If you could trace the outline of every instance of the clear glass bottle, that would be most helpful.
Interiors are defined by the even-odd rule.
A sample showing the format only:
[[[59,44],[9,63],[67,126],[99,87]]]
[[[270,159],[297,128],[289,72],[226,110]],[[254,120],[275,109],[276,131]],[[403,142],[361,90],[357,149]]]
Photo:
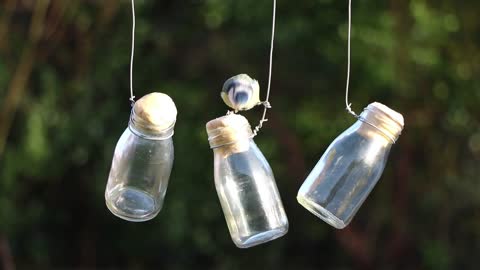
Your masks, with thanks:
[[[136,102],[132,111],[128,127],[119,140],[116,147],[105,193],[106,205],[113,214],[125,220],[137,222],[150,220],[158,214],[162,207],[169,180],[174,158],[174,151],[172,139],[177,112],[175,105],[169,96],[161,93],[152,93],[145,96]]]
[[[273,240],[286,234],[288,230],[288,222],[271,168],[265,158],[252,139],[252,130],[246,118],[236,114],[229,115],[210,121],[207,125],[207,130],[210,145],[214,152],[214,171],[215,185],[231,236],[234,243],[240,248],[247,248]]]
[[[359,117],[357,122],[333,141],[299,190],[297,198],[298,202],[308,210],[329,224],[338,229],[342,229],[348,225],[381,176],[385,167],[391,147],[399,137],[404,125],[403,116],[382,104],[375,102],[368,106]]]

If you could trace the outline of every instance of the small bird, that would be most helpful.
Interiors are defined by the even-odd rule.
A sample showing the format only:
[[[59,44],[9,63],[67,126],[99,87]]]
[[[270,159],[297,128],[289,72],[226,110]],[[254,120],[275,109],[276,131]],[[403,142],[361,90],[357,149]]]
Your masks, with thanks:
[[[221,93],[221,97],[227,106],[228,106],[236,111],[234,112],[248,110],[260,104],[260,87],[257,80],[253,79],[246,74],[241,74],[232,77],[227,80],[224,84]]]

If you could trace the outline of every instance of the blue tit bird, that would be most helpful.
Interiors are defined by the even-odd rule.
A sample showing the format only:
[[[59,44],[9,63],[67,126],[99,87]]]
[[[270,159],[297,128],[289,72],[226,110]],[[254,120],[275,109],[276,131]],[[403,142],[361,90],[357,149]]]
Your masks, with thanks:
[[[221,93],[221,97],[227,106],[235,110],[235,112],[239,111],[248,110],[254,107],[260,103],[260,87],[257,80],[253,79],[246,74],[242,74],[231,77],[224,84]]]

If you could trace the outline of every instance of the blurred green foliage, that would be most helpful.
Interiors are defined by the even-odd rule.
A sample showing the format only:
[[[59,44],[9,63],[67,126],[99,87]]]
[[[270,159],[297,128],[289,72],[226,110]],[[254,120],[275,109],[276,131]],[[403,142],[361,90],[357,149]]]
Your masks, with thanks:
[[[26,269],[400,269],[477,269],[477,256],[480,251],[480,26],[478,1],[428,0],[353,1],[352,73],[351,96],[354,110],[358,112],[370,102],[379,101],[404,114],[407,123],[404,133],[394,148],[383,177],[348,229],[337,232],[303,209],[295,200],[297,190],[330,142],[354,121],[344,110],[343,99],[346,68],[347,1],[309,0],[279,2],[270,119],[256,141],[273,167],[290,222],[290,231],[284,238],[245,251],[235,248],[229,236],[213,184],[213,156],[207,142],[204,124],[227,110],[218,96],[224,80],[237,73],[247,73],[259,80],[262,88],[266,89],[272,1],[241,0],[169,1],[138,0],[134,86],[137,98],[154,90],[167,93],[175,100],[179,113],[174,140],[176,159],[163,211],[152,221],[139,224],[127,223],[111,215],[105,206],[103,194],[115,144],[127,124],[130,110],[128,88],[131,18],[129,1],[72,1],[52,0],[22,1],[2,0],[0,4],[0,117],[6,140],[0,160],[0,265]],[[31,22],[40,1],[49,5],[41,25],[41,37],[37,42],[30,37]],[[259,109],[246,114],[253,124],[261,117]],[[21,100],[12,110],[7,110],[12,94]],[[13,85],[15,76],[26,82],[25,88]]]

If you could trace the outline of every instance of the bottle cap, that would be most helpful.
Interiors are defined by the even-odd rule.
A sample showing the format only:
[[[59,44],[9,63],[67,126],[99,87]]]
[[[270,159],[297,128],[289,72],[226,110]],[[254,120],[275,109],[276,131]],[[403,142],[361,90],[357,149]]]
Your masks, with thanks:
[[[253,134],[251,127],[247,119],[241,115],[235,114],[230,114],[210,121],[206,124],[206,128],[210,145],[212,149],[218,148],[223,146],[232,145],[240,146],[236,143],[246,139],[251,138]],[[241,150],[236,148],[235,152],[239,152]],[[248,150],[248,144],[247,147]]]
[[[359,117],[359,120],[377,129],[381,133],[385,136],[393,143],[395,143],[402,131],[404,127],[404,120],[403,116],[399,113],[384,105],[378,102],[373,102],[367,106]]]
[[[130,125],[135,130],[148,136],[160,136],[164,137],[164,135],[170,137],[173,135],[173,128],[176,122],[177,110],[173,100],[168,95],[161,93],[155,92],[147,95],[135,102],[131,115]]]

